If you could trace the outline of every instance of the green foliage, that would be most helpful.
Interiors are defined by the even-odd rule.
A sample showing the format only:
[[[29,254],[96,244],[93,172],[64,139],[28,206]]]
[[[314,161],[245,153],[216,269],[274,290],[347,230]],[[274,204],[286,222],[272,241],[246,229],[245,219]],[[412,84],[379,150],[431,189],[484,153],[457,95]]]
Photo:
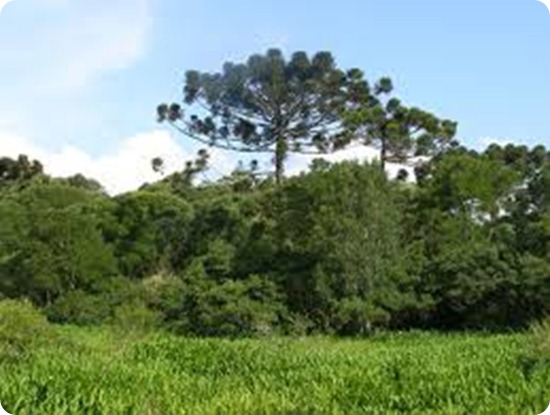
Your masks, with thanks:
[[[529,378],[534,376],[537,372],[544,371],[550,371],[550,320],[547,316],[547,318],[532,324],[528,332],[528,341],[525,346],[524,352],[519,356],[518,361],[525,376]]]
[[[55,336],[54,332],[43,315],[28,301],[0,300],[0,364],[6,361],[12,361],[26,357],[35,348],[53,340]]]
[[[502,257],[502,253],[492,247],[481,244],[472,244],[462,247],[458,246],[448,250],[446,249],[426,267],[424,277],[427,282],[426,286],[431,295],[436,299],[436,306],[434,314],[440,327],[458,328],[462,327],[477,328],[494,328],[499,326],[514,325],[521,320],[521,315],[513,314],[518,311],[516,300],[517,296],[521,295],[517,271]]]
[[[110,321],[114,318],[116,311],[128,304],[141,305],[147,297],[145,287],[136,282],[130,280],[126,278],[120,277],[102,280],[98,282],[88,291],[77,290],[69,291],[57,298],[55,302],[46,308],[47,315],[50,320],[57,323],[65,323],[84,326],[101,324]]]
[[[71,186],[87,190],[91,192],[96,192],[100,194],[104,194],[105,192],[101,184],[97,180],[87,178],[81,174],[76,174],[65,179],[61,179],[62,181],[67,183]]]
[[[227,280],[220,284],[214,283],[208,280],[190,282],[184,301],[187,326],[185,330],[192,333],[208,336],[242,336],[271,334],[276,331],[279,318],[284,312],[284,307],[280,301],[280,297],[275,284],[266,277],[252,275],[242,280]]]
[[[183,301],[187,288],[184,281],[180,278],[174,275],[158,274],[143,280],[141,285],[144,294],[143,298],[151,309],[159,311],[163,316],[166,323],[172,322],[181,318],[181,312]]]
[[[0,158],[0,382],[2,404],[12,413],[68,414],[279,413],[469,414],[538,413],[547,404],[550,384],[550,152],[543,146],[492,145],[482,153],[459,147],[454,138],[457,124],[415,107],[409,107],[393,96],[392,80],[385,78],[370,86],[360,69],[341,70],[329,52],[294,53],[290,58],[272,49],[241,64],[228,63],[217,73],[186,72],[183,104],[159,105],[158,116],[188,136],[208,146],[254,154],[273,153],[275,180],[259,171],[257,160],[214,182],[194,180],[210,166],[209,153],[203,149],[182,170],[132,192],[110,198],[98,182],[78,174],[68,178],[53,178],[43,173],[42,164],[25,156]],[[380,149],[380,164],[314,160],[308,172],[282,181],[285,164],[290,153],[329,153],[358,140]],[[424,329],[504,332],[532,327],[527,333],[499,335],[401,334],[396,330]],[[393,182],[383,172],[386,162],[406,163],[417,156],[416,181],[407,183],[408,172],[402,169]],[[370,336],[369,341],[316,338],[292,340],[273,334]],[[164,161],[156,156],[150,166],[164,177]],[[173,337],[169,332],[191,337],[228,337],[232,340]],[[45,318],[67,326],[53,328]]]
[[[78,325],[95,325],[103,323],[109,316],[111,312],[111,306],[104,301],[103,296],[91,294],[79,290],[71,291],[60,297],[50,306],[45,310],[50,321],[61,323],[66,323]]]
[[[86,190],[55,182],[49,183],[34,183],[19,192],[0,198],[0,211],[5,210],[7,215],[0,220],[0,234],[5,237],[0,245],[0,290],[10,297],[28,297],[40,305],[48,305],[66,291],[78,289],[88,289],[95,281],[116,274],[116,263],[110,246],[106,244],[99,228],[99,223],[95,216],[84,212],[88,205],[94,204],[99,196]]]
[[[354,334],[368,332],[373,325],[386,325],[390,318],[390,311],[400,309],[408,300],[407,288],[408,283],[400,250],[399,214],[391,193],[391,185],[375,166],[342,163],[313,174],[289,180],[280,191],[277,228],[281,269],[277,272],[285,277],[284,285],[290,308],[312,318],[321,330],[334,329],[342,333]]]
[[[406,163],[412,157],[440,154],[450,148],[454,147],[458,144],[454,139],[458,123],[448,120],[442,120],[427,111],[414,107],[407,107],[397,97],[388,97],[394,89],[390,78],[382,78],[374,87],[372,95],[366,104],[348,107],[343,115],[344,123],[349,130],[363,138],[365,144],[373,146],[380,149],[380,158],[382,170],[384,170],[386,162]]]
[[[270,414],[274,413],[315,414],[467,414],[539,414],[547,405],[550,386],[550,368],[541,364],[527,368],[522,359],[529,337],[522,335],[439,335],[423,333],[397,334],[382,334],[369,340],[347,340],[317,337],[304,339],[273,338],[258,340],[191,339],[162,335],[147,337],[121,338],[120,333],[107,330],[95,331],[67,329],[65,335],[82,345],[77,353],[63,344],[53,344],[34,359],[7,367],[0,363],[2,406],[11,413],[79,414],[84,413],[142,414]]]
[[[114,312],[110,322],[118,332],[151,332],[159,326],[162,315],[160,313],[150,309],[143,304],[130,302],[121,305],[114,309]]]
[[[460,148],[441,153],[417,170],[417,183],[389,181],[376,164],[314,162],[310,171],[278,185],[251,175],[233,175],[213,183],[194,184],[182,175],[112,199],[81,178],[63,181],[40,174],[8,181],[0,185],[0,299],[0,328],[0,387],[3,405],[14,413],[179,413],[183,409],[193,413],[535,413],[547,404],[550,374],[547,319],[550,312],[550,264],[549,153],[542,147],[491,147],[482,154]],[[525,335],[452,335],[380,333],[380,329],[414,329],[507,331],[526,327],[540,321]],[[370,341],[313,338],[292,340],[270,335],[268,340],[236,339],[277,334],[300,336],[315,334],[370,335]],[[65,335],[57,338],[43,316],[30,304],[10,299],[28,297],[42,308],[52,322],[83,326],[107,324],[110,330],[69,326],[55,329]],[[176,338],[159,331],[199,337],[229,337],[233,340]]]
[[[116,255],[119,259],[119,268],[123,275],[130,277],[143,277],[161,271],[171,271],[179,262],[184,260],[189,237],[189,225],[192,219],[192,208],[184,201],[173,195],[162,192],[151,192],[143,190],[118,197],[111,213],[115,220],[107,225],[106,233],[114,243]]]
[[[30,161],[28,157],[24,155],[20,155],[17,159],[13,159],[6,157],[0,158],[0,190],[7,186],[23,187],[36,176],[40,176],[43,172],[43,166],[36,160]]]
[[[288,61],[280,50],[271,49],[264,55],[251,55],[245,63],[226,62],[221,73],[204,73],[194,70],[187,71],[184,88],[183,107],[179,104],[160,104],[157,109],[159,121],[168,121],[187,136],[209,146],[243,152],[272,152],[275,156],[275,175],[277,182],[281,180],[284,168],[284,162],[289,152],[325,152],[342,147],[350,141],[342,127],[340,116],[343,109],[367,103],[371,95],[370,88],[359,69],[342,70],[338,68],[330,52],[319,52],[310,57],[304,52],[295,52]]]
[[[546,362],[550,365],[550,318],[547,318],[541,322],[534,324],[531,329],[531,333],[534,350],[535,354],[537,358]]]
[[[375,164],[313,162],[310,172],[288,179],[279,186],[243,170],[211,183],[194,184],[180,173],[137,191],[109,198],[92,181],[80,176],[56,180],[43,174],[7,180],[0,190],[0,298],[28,298],[44,309],[51,321],[87,326],[115,320],[130,325],[134,305],[136,326],[158,326],[183,334],[238,337],[269,333],[365,335],[382,328],[399,329],[414,328],[504,330],[526,327],[550,314],[550,209],[549,205],[550,155],[544,147],[491,146],[483,154],[457,147],[439,154],[417,169],[417,183],[389,180]],[[32,164],[12,160],[10,166],[32,169]],[[204,168],[206,153],[192,167]]]
[[[418,278],[417,290],[431,299],[430,309],[417,313],[414,319],[429,321],[429,326],[450,329],[472,327],[488,329],[525,326],[547,314],[550,297],[548,286],[550,272],[547,249],[549,233],[544,230],[544,210],[540,210],[540,190],[537,183],[550,160],[541,146],[530,151],[510,146],[503,149],[492,145],[483,155],[460,148],[436,158],[421,171],[418,191],[408,201],[407,239],[415,246]]]
[[[506,208],[506,204],[520,182],[521,176],[511,168],[488,157],[466,152],[462,148],[446,155],[432,165],[432,170],[429,178],[424,176],[424,187],[429,193],[430,202],[435,204],[443,210],[450,212],[464,212],[479,220],[483,220],[485,215],[489,215],[493,219],[497,217],[502,210]]]

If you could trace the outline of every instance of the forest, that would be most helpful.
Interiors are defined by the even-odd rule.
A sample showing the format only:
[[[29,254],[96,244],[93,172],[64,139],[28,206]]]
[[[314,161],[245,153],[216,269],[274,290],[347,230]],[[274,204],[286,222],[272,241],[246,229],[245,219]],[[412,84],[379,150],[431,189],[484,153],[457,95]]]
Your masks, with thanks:
[[[151,153],[151,166],[159,180],[123,194],[110,194],[95,180],[81,174],[53,178],[39,161],[25,155],[0,158],[0,358],[2,402],[12,413],[99,414],[264,414],[536,413],[547,403],[550,371],[550,150],[541,145],[493,144],[479,151],[468,147],[457,139],[458,123],[398,100],[389,77],[369,83],[360,69],[340,70],[330,53],[295,53],[288,61],[279,50],[270,50],[264,55],[252,55],[245,64],[226,63],[220,73],[186,72],[182,102],[157,106],[158,121],[202,146],[193,160],[182,160],[181,170],[167,174],[163,159]],[[225,150],[242,160],[231,173],[209,180],[203,174],[212,168],[211,149]],[[375,148],[380,156],[375,160],[331,162],[322,157],[354,144]],[[286,175],[290,154],[317,154],[305,172]],[[263,154],[271,158],[266,172],[255,157]],[[389,174],[389,165],[402,166],[397,174]]]
[[[274,151],[275,172],[260,172],[256,163],[242,164],[231,174],[212,181],[201,180],[201,173],[209,167],[208,150],[204,149],[180,171],[131,192],[110,197],[98,182],[80,175],[59,179],[45,174],[41,163],[24,156],[0,159],[0,297],[7,299],[28,299],[56,323],[97,325],[121,318],[185,334],[204,336],[246,336],[276,333],[363,335],[379,329],[498,330],[520,329],[547,316],[550,310],[550,152],[542,144],[531,148],[522,145],[490,146],[482,152],[468,149],[454,139],[456,124],[415,107],[408,107],[392,95],[392,81],[385,77],[371,86],[359,69],[339,70],[330,54],[322,51],[311,58],[299,51],[288,61],[275,49],[264,55],[253,55],[246,64],[226,64],[221,75],[187,71],[184,89],[184,110],[179,104],[159,105],[159,121],[169,121],[189,137],[232,151]],[[331,163],[315,158],[308,171],[294,177],[283,177],[286,154],[315,148],[322,155],[358,140],[381,149],[379,161]],[[423,154],[410,178],[404,169],[394,179],[385,175],[385,162],[406,161]],[[162,171],[162,160],[152,158],[151,168]],[[198,114],[189,112],[202,102]]]
[[[549,153],[541,146],[530,149],[511,145],[503,148],[493,145],[481,154],[459,147],[430,161],[415,183],[387,179],[376,164],[345,162],[331,165],[322,161],[313,164],[309,173],[287,179],[279,186],[241,170],[216,182],[193,185],[187,174],[176,174],[134,192],[110,198],[95,181],[79,176],[61,179],[44,175],[39,164],[23,157],[1,160],[0,233],[0,292],[3,298],[32,300],[53,322],[95,326],[121,315],[181,333],[211,336],[237,336],[271,333],[333,333],[347,335],[365,334],[376,329],[403,329],[414,328],[448,330],[480,329],[503,330],[525,327],[548,314],[550,305],[549,207],[550,177]]]

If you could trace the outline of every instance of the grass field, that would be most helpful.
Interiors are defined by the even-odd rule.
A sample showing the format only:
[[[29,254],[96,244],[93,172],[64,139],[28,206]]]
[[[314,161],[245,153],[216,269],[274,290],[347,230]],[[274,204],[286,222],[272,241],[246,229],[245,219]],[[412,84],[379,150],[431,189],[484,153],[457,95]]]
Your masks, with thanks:
[[[380,335],[368,340],[346,340],[327,338],[290,339],[282,338],[255,340],[184,339],[162,334],[140,337],[129,335],[123,336],[111,330],[63,328],[59,338],[53,343],[36,348],[23,359],[4,361],[0,366],[0,399],[5,409],[14,414],[330,414],[539,414],[550,401],[550,365],[527,357],[527,335],[441,335],[424,333]]]

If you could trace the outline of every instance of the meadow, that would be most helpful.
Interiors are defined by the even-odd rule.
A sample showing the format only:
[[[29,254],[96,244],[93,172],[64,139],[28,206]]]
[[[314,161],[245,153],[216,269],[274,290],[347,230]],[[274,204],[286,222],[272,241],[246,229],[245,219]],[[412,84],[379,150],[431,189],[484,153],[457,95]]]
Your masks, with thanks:
[[[366,339],[338,339],[330,337],[242,339],[198,339],[178,337],[161,333],[137,335],[110,328],[56,327],[53,340],[34,345],[22,355],[3,359],[0,364],[0,402],[10,414],[141,414],[505,414],[540,414],[550,401],[550,365],[533,353],[530,334],[450,334],[408,333],[378,334]]]

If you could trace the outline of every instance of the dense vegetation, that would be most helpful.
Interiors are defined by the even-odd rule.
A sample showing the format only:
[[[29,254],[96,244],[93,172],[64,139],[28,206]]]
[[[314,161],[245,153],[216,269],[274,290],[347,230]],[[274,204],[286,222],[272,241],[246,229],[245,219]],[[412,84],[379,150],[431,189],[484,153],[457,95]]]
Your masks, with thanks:
[[[187,72],[183,103],[158,106],[159,121],[167,121],[188,136],[208,145],[251,154],[272,153],[274,172],[260,172],[256,161],[214,181],[200,180],[210,161],[205,148],[180,171],[126,194],[108,195],[99,183],[80,175],[59,179],[45,174],[41,164],[26,157],[0,158],[0,387],[2,403],[12,413],[68,414],[283,413],[450,413],[539,413],[545,405],[550,384],[550,152],[543,146],[492,145],[480,153],[463,147],[454,139],[457,124],[403,103],[393,95],[392,81],[385,77],[370,86],[359,69],[341,70],[329,53],[295,53],[289,60],[275,50],[253,56],[244,64],[226,64],[220,73]],[[377,147],[380,163],[313,161],[307,173],[284,178],[288,153],[325,153],[343,148],[354,141]],[[413,177],[403,169],[394,180],[386,175],[386,162],[416,162]],[[155,157],[150,166],[164,176],[163,160]]]
[[[367,333],[378,328],[401,329],[416,328],[450,330],[523,328],[547,315],[550,307],[550,153],[541,146],[532,149],[510,145],[503,148],[491,145],[483,154],[457,147],[437,156],[417,170],[416,184],[389,179],[374,165],[347,162],[333,165],[317,160],[309,173],[287,179],[280,185],[243,170],[211,183],[193,181],[198,170],[178,173],[133,192],[113,197],[106,195],[98,184],[81,176],[58,180],[43,174],[40,165],[25,158],[0,160],[0,296],[11,299],[30,299],[52,322],[92,325],[124,318],[166,328],[176,333],[212,336],[234,336],[275,333],[335,333],[349,335]]]
[[[413,333],[378,334],[367,340],[347,340],[324,337],[296,339],[277,337],[266,339],[191,339],[162,334],[120,336],[120,325],[114,330],[51,326],[29,305],[11,301],[2,303],[0,311],[1,344],[9,344],[12,352],[0,354],[0,386],[3,408],[14,414],[202,414],[505,414],[530,415],[540,413],[547,406],[550,383],[549,349],[540,339],[549,339],[548,327],[541,326],[532,334],[470,335]]]
[[[196,180],[209,165],[209,153],[204,149],[185,165],[185,169],[132,192],[112,197],[104,192],[100,184],[81,175],[60,179],[45,175],[40,162],[25,157],[0,159],[0,299],[30,299],[52,322],[93,325],[124,318],[166,328],[177,333],[210,336],[234,336],[277,333],[357,335],[383,329],[423,328],[444,330],[521,328],[545,317],[550,309],[550,152],[542,146],[491,146],[481,153],[463,148],[454,138],[457,124],[400,101],[394,94],[391,79],[383,78],[371,85],[358,68],[342,70],[328,51],[311,56],[299,51],[287,60],[279,50],[270,50],[264,55],[252,55],[246,63],[226,63],[220,73],[187,72],[183,89],[183,104],[161,104],[158,108],[159,121],[168,121],[189,137],[212,146],[255,154],[268,151],[274,155],[274,171],[266,176],[253,160],[249,169],[241,165],[230,175],[213,182]],[[318,158],[307,173],[282,180],[288,152],[331,152],[357,141],[380,148],[380,164],[346,162],[332,165]],[[407,180],[407,170],[402,170],[394,181],[386,177],[385,162],[408,162],[416,157],[415,180]],[[163,174],[163,160],[152,158],[152,169]]]

